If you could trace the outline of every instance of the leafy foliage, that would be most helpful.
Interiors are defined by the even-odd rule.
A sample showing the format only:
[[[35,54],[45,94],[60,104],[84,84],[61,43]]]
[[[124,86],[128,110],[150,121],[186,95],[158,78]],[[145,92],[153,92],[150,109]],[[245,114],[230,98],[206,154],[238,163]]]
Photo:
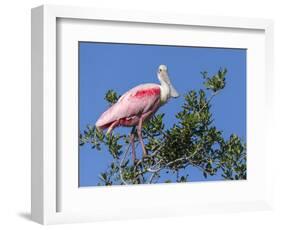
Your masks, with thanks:
[[[119,98],[119,97],[115,91],[111,89],[112,90],[108,90],[105,96],[105,100],[111,105],[115,103],[116,103]]]
[[[132,162],[129,156],[131,150],[129,142],[129,133],[125,135],[121,135],[117,133],[106,135],[92,126],[88,126],[86,130],[80,136],[80,145],[90,144],[92,148],[100,152],[102,148],[106,148],[112,157],[112,161],[109,166],[107,172],[100,172],[100,182],[98,185],[133,184],[151,183],[162,182],[166,183],[177,182],[187,182],[192,179],[188,173],[190,167],[194,167],[201,171],[205,178],[218,175],[227,180],[235,180],[246,179],[246,145],[237,135],[233,134],[228,138],[223,137],[223,131],[219,130],[215,127],[211,111],[211,102],[218,93],[225,88],[226,82],[225,77],[227,73],[227,69],[221,69],[214,75],[209,77],[207,72],[201,72],[206,90],[202,89],[198,91],[191,90],[184,95],[184,102],[176,116],[176,121],[171,128],[165,128],[164,120],[165,113],[156,114],[143,125],[142,133],[148,155],[146,158],[141,158],[136,162]],[[115,103],[119,97],[115,91],[110,90],[106,93],[105,100],[110,104]],[[164,174],[168,175],[171,179],[160,180]],[[135,143],[138,144],[139,140],[135,138]],[[137,151],[141,152],[140,148],[136,148]],[[134,128],[131,132],[136,132]]]
[[[214,92],[216,92],[224,88],[225,86],[225,76],[227,73],[227,69],[220,69],[218,72],[218,73],[211,77],[208,77],[208,73],[206,71],[201,73],[203,76],[203,77],[205,80],[204,84],[206,88],[212,90]]]

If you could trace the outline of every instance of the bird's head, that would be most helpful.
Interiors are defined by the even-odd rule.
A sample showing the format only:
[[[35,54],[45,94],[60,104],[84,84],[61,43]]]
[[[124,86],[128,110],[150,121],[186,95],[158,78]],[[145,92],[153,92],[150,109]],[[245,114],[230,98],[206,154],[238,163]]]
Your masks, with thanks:
[[[170,92],[170,96],[175,98],[179,97],[179,93],[176,90],[171,83],[170,78],[169,80],[168,69],[166,65],[160,65],[158,68],[157,75],[159,80],[162,86],[162,84],[164,84],[168,85]]]
[[[158,73],[162,73],[163,71],[163,73],[166,72],[167,74],[168,70],[166,65],[160,65],[158,68]]]

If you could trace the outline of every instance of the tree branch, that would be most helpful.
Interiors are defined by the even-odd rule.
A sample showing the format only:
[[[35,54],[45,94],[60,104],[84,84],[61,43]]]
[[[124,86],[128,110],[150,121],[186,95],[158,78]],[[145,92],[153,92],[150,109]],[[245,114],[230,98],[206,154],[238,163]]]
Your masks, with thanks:
[[[198,152],[201,148],[199,150],[199,145],[197,145],[197,146],[193,153],[187,157],[186,156],[176,159],[175,160],[168,163],[163,166],[165,167],[160,167],[156,169],[148,168],[145,170],[152,173],[151,177],[150,178],[149,183],[151,183],[155,175],[156,174],[157,174],[162,170],[175,163],[182,161],[188,161],[198,153]],[[159,164],[162,159],[156,164],[156,165]]]

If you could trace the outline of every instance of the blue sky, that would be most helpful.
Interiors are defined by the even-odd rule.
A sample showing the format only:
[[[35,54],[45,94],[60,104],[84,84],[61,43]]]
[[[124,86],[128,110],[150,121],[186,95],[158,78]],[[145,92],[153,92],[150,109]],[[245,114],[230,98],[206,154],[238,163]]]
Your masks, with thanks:
[[[200,72],[206,71],[211,75],[216,73],[220,67],[228,69],[226,88],[214,99],[211,110],[213,114],[215,124],[218,129],[223,131],[223,134],[227,139],[233,132],[246,141],[246,49],[241,49],[188,47],[147,45],[101,43],[89,42],[79,42],[79,101],[80,105],[79,116],[79,120],[80,132],[86,129],[87,124],[94,125],[99,116],[108,108],[108,104],[105,102],[104,97],[108,89],[114,89],[118,94],[122,94],[133,87],[143,83],[158,83],[156,72],[159,65],[164,64],[168,66],[171,81],[178,92],[182,95],[191,90],[198,90],[203,88],[202,79]],[[80,148],[79,155],[79,186],[94,186],[99,182],[98,175],[106,170],[112,159],[105,149],[101,152],[91,149],[90,145],[85,145]],[[166,126],[169,127],[176,121],[175,114],[179,111],[184,99],[182,97],[171,100],[158,110],[165,113],[164,121]],[[190,181],[203,181],[205,180],[201,172],[193,168],[188,168],[189,178]],[[208,177],[207,180],[216,180],[223,179],[218,176]],[[122,132],[129,132],[131,129],[117,128]]]

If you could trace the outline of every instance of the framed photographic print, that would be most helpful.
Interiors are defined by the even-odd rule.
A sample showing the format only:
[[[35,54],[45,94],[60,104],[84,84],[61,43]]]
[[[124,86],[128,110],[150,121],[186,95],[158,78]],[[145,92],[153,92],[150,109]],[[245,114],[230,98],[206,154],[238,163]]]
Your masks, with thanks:
[[[270,148],[270,119],[273,107],[272,80],[273,43],[272,38],[273,25],[270,20],[221,17],[204,17],[137,12],[129,12],[58,6],[42,6],[32,9],[32,219],[43,224],[174,215],[220,211],[237,211],[267,209],[271,207],[272,181],[270,163],[272,156]]]

